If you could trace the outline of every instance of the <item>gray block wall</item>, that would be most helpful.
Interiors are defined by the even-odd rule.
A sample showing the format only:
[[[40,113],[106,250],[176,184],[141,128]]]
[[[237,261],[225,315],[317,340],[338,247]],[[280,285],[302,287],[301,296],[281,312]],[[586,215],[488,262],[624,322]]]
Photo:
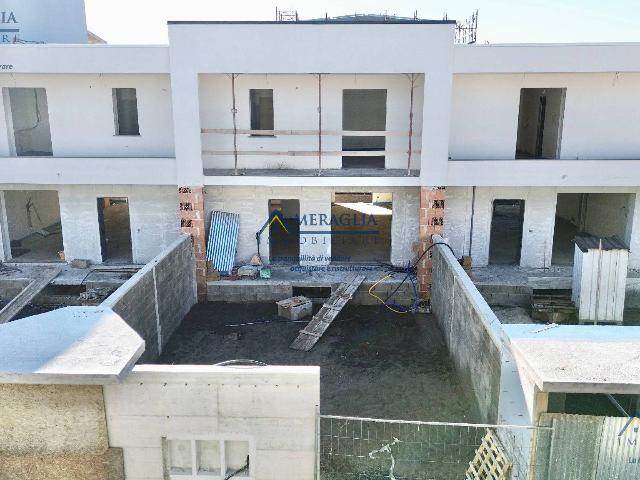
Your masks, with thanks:
[[[443,247],[438,246],[433,249],[433,258],[432,309],[444,333],[446,342],[455,366],[463,382],[467,384],[473,392],[483,422],[495,423],[498,418],[502,361],[500,345],[491,328],[491,322],[499,322],[486,302],[451,253]]]
[[[102,305],[109,307],[123,318],[145,341],[145,351],[139,363],[152,361],[161,354],[162,350],[185,316],[197,301],[195,279],[195,258],[192,243],[188,236],[181,236],[105,300]]]

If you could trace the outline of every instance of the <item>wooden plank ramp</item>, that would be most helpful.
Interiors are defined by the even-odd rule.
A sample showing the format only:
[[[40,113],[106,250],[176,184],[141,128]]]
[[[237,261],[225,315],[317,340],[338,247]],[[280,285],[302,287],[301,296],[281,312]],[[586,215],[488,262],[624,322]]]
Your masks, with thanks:
[[[290,348],[303,351],[309,351],[319,340],[343,308],[351,299],[366,277],[362,275],[352,275],[339,285],[335,291],[318,312],[299,334],[297,338],[291,343]]]
[[[15,297],[0,311],[0,325],[8,322],[14,317],[26,306],[61,272],[61,268],[46,268],[41,271],[39,276],[35,278]]]

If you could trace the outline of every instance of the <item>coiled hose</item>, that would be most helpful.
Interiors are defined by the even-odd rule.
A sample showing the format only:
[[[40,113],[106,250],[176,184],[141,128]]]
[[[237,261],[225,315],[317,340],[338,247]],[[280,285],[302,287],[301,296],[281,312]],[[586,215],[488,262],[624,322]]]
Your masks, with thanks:
[[[403,270],[406,274],[398,286],[384,299],[374,293],[376,287],[385,280],[392,277],[396,272],[393,271],[389,272],[375,282],[368,290],[369,295],[375,298],[388,309],[395,313],[401,314],[414,313],[418,309],[420,302],[417,287],[417,266],[427,252],[437,245],[443,245],[447,247],[455,257],[455,253],[449,244],[445,242],[434,242],[423,252],[413,265],[409,262],[406,268]],[[411,306],[406,306],[390,303],[389,301],[407,280],[411,280],[414,297]]]

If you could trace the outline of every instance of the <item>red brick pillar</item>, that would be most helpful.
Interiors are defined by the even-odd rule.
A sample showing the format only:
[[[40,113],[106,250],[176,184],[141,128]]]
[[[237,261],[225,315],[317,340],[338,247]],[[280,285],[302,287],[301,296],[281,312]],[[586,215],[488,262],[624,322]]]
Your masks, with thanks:
[[[421,187],[420,196],[419,235],[419,242],[418,255],[421,255],[432,243],[432,234],[444,235],[444,215],[445,187]],[[417,272],[418,290],[422,299],[426,300],[430,299],[432,276],[432,251],[430,250],[421,260],[417,266]]]
[[[196,262],[196,276],[198,301],[202,303],[207,301],[206,270],[206,240],[205,223],[204,200],[204,187],[179,187],[180,222],[182,232],[190,235],[193,243]]]

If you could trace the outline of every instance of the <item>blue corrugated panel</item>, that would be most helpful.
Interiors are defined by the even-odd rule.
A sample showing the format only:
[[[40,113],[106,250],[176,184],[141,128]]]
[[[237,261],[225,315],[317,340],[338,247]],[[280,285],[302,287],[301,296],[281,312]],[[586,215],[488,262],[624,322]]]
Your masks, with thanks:
[[[237,246],[240,219],[239,214],[217,211],[212,211],[209,236],[207,248],[207,258],[218,272],[226,274],[230,274],[234,265]]]

